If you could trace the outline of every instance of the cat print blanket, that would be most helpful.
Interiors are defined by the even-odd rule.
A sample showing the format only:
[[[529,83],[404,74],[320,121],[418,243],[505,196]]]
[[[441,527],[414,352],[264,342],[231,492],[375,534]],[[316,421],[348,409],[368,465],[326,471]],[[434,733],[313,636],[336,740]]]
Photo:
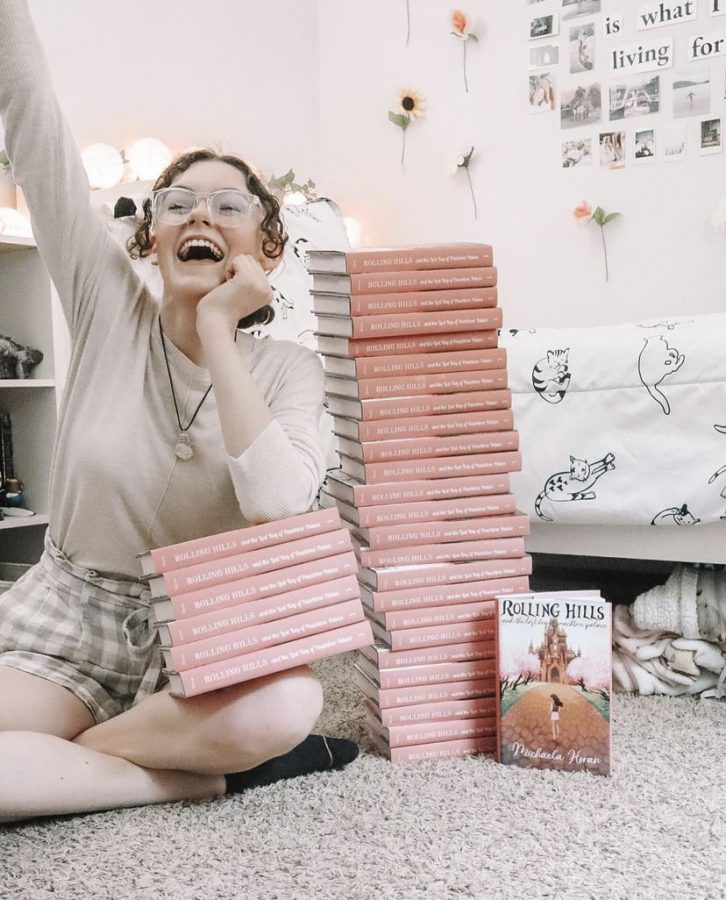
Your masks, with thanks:
[[[512,391],[515,428],[519,431],[524,470],[511,478],[518,505],[533,521],[566,524],[652,525],[656,527],[689,527],[726,520],[726,315],[716,314],[589,328],[502,330],[499,344],[507,349],[509,382]]]

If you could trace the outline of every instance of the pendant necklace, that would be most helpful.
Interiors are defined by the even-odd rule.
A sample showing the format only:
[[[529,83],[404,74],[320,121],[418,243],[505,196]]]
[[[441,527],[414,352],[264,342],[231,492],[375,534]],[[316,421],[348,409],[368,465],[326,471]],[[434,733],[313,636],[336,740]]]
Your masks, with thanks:
[[[179,432],[174,445],[174,452],[177,458],[182,461],[191,459],[194,455],[194,448],[188,432],[212,387],[212,383],[208,387],[187,424],[182,424],[170,369],[163,328],[159,316],[159,326],[164,357],[172,395]]]

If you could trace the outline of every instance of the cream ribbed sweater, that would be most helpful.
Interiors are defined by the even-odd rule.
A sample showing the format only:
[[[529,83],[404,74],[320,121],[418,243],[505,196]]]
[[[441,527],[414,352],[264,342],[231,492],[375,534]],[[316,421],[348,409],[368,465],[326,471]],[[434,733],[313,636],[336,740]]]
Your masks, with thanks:
[[[238,335],[238,345],[275,419],[236,460],[225,453],[213,389],[189,430],[196,451],[192,460],[179,461],[172,452],[178,430],[159,334],[158,305],[136,275],[123,249],[115,242],[90,204],[88,185],[77,148],[57,104],[44,57],[24,0],[0,0],[0,112],[15,179],[26,195],[39,250],[59,294],[72,337],[72,352],[53,458],[50,504],[50,534],[56,544],[74,563],[100,572],[139,577],[135,555],[150,548],[310,510],[325,471],[319,428],[323,396],[323,369],[314,352],[290,342]],[[186,424],[210,382],[208,372],[193,363],[167,339],[170,365],[182,421]]]

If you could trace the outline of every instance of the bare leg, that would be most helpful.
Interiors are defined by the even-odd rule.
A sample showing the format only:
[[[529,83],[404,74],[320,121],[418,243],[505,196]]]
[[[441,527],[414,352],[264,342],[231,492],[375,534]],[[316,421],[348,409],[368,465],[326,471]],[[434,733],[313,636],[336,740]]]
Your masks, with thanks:
[[[315,676],[305,667],[184,701],[173,698],[167,693],[158,693],[113,719],[96,726],[86,706],[68,690],[38,677],[0,666],[0,821],[6,822],[46,815],[85,812],[179,800],[208,798],[225,792],[224,772],[242,771],[289,751],[308,735],[319,715],[322,707],[322,690]]]
[[[322,689],[315,675],[305,666],[187,699],[174,698],[164,691],[153,695],[121,715],[86,730],[74,740],[81,746],[121,758],[148,768],[171,769],[216,774],[248,770],[266,760],[281,755],[296,746],[310,733],[322,710]]]
[[[188,799],[206,799],[225,792],[224,776],[201,775],[187,772],[148,770],[116,757],[90,750],[56,736],[37,732],[7,731],[0,733],[0,822],[8,822],[40,816],[96,811]]]
[[[10,822],[39,816],[94,811],[186,799],[208,798],[224,792],[224,780],[221,776],[173,771],[151,771],[118,758],[87,749],[71,742],[72,738],[93,724],[93,718],[87,707],[68,690],[44,679],[12,668],[0,666],[0,822]]]

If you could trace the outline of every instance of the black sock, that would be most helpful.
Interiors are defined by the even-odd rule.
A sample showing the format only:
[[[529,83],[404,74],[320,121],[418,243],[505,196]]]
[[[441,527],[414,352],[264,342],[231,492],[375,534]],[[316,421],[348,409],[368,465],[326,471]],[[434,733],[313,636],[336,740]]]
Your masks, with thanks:
[[[345,739],[325,737],[321,735],[311,734],[302,742],[286,754],[269,760],[249,770],[225,775],[227,793],[241,792],[249,788],[266,785],[281,780],[328,770],[340,769],[357,757],[359,749],[355,743]]]

